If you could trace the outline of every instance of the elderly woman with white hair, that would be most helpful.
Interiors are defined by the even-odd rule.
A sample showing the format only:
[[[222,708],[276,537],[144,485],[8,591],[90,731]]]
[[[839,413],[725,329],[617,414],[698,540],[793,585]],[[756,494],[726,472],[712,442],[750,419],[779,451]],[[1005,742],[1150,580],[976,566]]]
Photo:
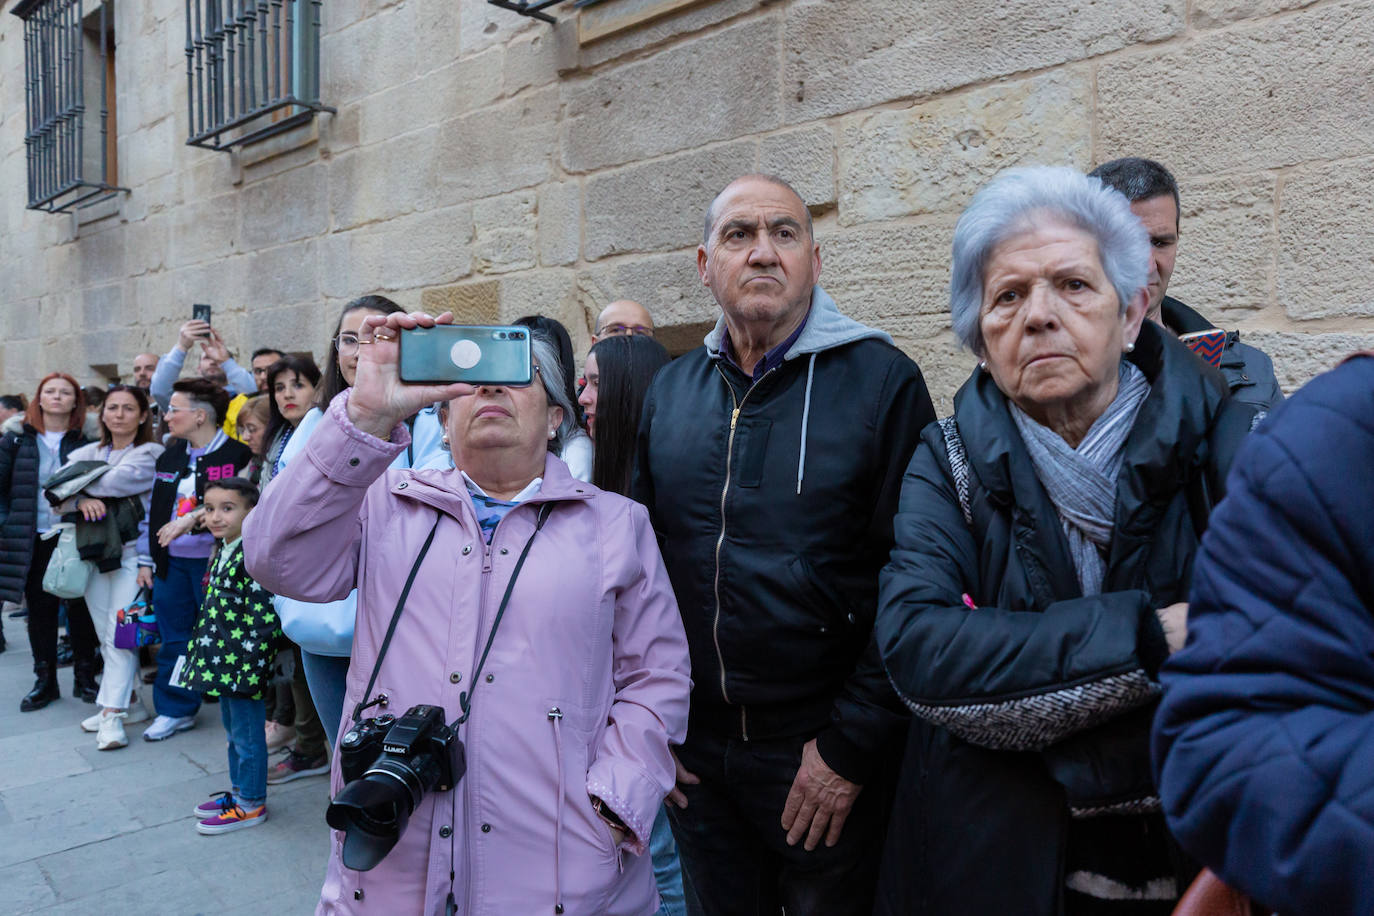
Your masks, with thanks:
[[[1147,741],[1162,661],[1184,641],[1192,560],[1235,448],[1254,423],[1254,410],[1230,399],[1225,381],[1171,336],[1145,321],[1148,234],[1119,193],[1070,169],[1041,167],[1004,172],[976,195],[956,226],[952,259],[951,308],[955,334],[982,360],[956,396],[954,415],[927,428],[904,477],[891,560],[883,572],[875,634],[894,687],[914,715],[880,883],[878,912],[897,914],[1167,914],[1192,871],[1168,836],[1151,780]]]

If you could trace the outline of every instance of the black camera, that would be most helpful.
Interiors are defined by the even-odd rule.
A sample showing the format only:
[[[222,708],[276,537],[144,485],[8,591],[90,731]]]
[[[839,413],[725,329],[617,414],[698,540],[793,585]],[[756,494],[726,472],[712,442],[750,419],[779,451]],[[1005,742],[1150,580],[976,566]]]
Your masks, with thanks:
[[[339,740],[340,764],[345,785],[329,806],[325,817],[330,826],[345,833],[342,855],[343,864],[353,870],[368,870],[376,866],[396,844],[414,810],[428,790],[448,791],[460,781],[466,769],[464,748],[455,731],[445,723],[442,707],[416,704],[399,718],[389,715],[360,720]]]

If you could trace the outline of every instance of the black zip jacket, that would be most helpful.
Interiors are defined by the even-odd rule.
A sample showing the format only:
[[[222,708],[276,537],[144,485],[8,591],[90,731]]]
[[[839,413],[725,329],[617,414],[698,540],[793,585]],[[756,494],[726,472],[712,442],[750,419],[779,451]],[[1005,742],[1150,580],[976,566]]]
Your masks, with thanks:
[[[42,498],[39,478],[38,431],[24,422],[19,431],[9,431],[0,438],[0,600],[18,602],[22,600],[31,561],[37,525],[38,500]],[[60,462],[65,463],[70,453],[87,442],[81,431],[68,431],[59,443]]]
[[[175,507],[178,482],[189,472],[188,463],[189,445],[185,439],[171,438],[156,464],[156,477],[150,499],[148,538],[149,554],[154,561],[156,575],[164,578],[166,574],[169,555],[168,548],[160,545],[157,536],[159,529],[171,520]],[[195,491],[198,501],[202,498],[207,484],[211,481],[231,476],[245,476],[253,455],[249,446],[226,436],[221,445],[201,456],[196,465]]]
[[[966,522],[941,424],[928,427],[905,475],[891,561],[882,574],[877,641],[897,691],[914,715],[890,825],[876,912],[896,916],[1055,916],[1063,912],[1066,863],[1094,855],[1103,874],[1126,877],[1139,868],[1170,870],[1169,845],[1150,774],[1149,726],[1159,693],[1157,674],[1168,648],[1155,610],[1187,599],[1195,552],[1236,450],[1252,425],[1256,410],[1231,398],[1221,375],[1163,330],[1145,321],[1130,359],[1152,383],[1125,444],[1103,592],[1082,596],[1060,520],[1035,471],[1002,393],[987,372],[977,369],[955,398],[954,416],[967,459],[970,523]],[[1189,877],[1175,861],[1174,877]]]
[[[694,683],[688,742],[694,729],[752,739],[814,736],[825,763],[848,780],[864,783],[880,748],[897,734],[907,718],[892,692],[871,641],[879,571],[888,557],[901,475],[922,429],[935,415],[919,368],[883,335],[841,316],[828,296],[817,288],[807,326],[779,366],[754,383],[720,353],[721,323],[703,347],[671,363],[658,374],[646,396],[632,495],[650,509],[682,615],[690,649]]]

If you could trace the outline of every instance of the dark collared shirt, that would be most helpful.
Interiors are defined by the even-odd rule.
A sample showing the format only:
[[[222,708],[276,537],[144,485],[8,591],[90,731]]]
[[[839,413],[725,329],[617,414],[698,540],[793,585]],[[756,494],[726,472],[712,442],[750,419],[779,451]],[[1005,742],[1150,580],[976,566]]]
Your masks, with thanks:
[[[809,311],[795,330],[782,342],[767,351],[755,365],[752,374],[752,381],[756,383],[760,379],[768,372],[781,366],[787,353],[801,335],[809,319]],[[725,357],[731,364],[743,371],[734,354],[728,328],[724,331],[724,337],[722,350]]]

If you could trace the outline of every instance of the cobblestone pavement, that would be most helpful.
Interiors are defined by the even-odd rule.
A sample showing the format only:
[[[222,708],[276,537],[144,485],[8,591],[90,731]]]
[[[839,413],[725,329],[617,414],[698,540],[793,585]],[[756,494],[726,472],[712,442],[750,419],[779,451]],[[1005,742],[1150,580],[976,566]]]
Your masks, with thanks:
[[[269,789],[269,821],[260,827],[213,837],[197,835],[190,809],[213,792],[227,789],[225,739],[217,705],[202,707],[196,728],[156,744],[140,740],[147,722],[125,727],[131,742],[127,748],[100,753],[93,735],[81,731],[78,723],[97,709],[71,697],[71,667],[60,669],[61,699],[36,712],[20,713],[19,702],[33,681],[24,619],[10,620],[6,611],[3,623],[9,647],[0,657],[0,912],[147,914],[312,913],[327,860],[327,829],[322,818],[328,790],[327,778],[313,777]],[[142,688],[150,705],[152,688]]]

